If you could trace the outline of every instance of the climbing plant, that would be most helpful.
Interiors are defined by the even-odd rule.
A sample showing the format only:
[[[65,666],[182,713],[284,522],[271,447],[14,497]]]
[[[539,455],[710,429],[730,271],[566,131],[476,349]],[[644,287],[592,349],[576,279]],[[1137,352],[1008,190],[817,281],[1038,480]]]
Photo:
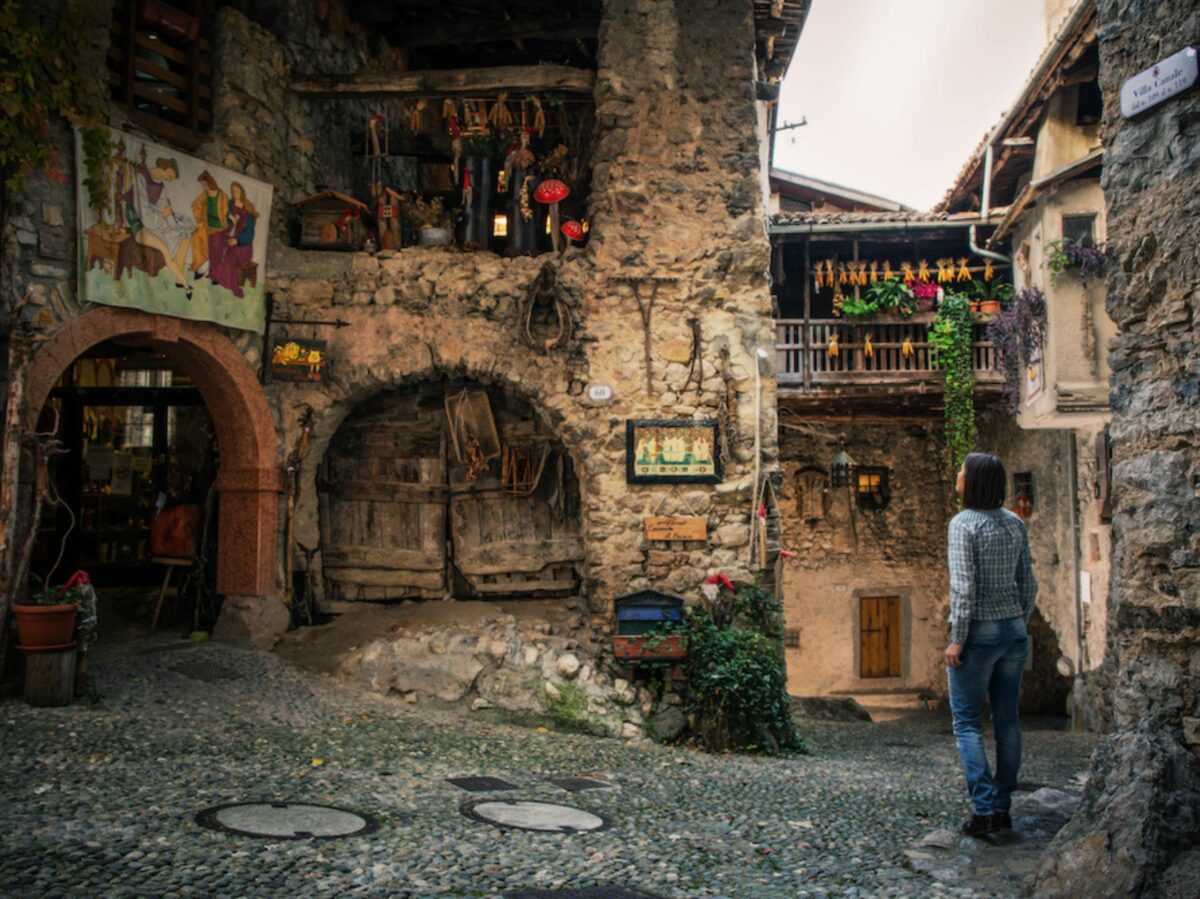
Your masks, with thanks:
[[[944,372],[944,410],[946,443],[951,473],[957,472],[967,454],[975,447],[976,431],[973,389],[974,379],[972,346],[973,338],[973,320],[967,295],[960,293],[946,294],[931,328],[929,337],[935,365]]]
[[[97,111],[95,99],[86,86],[95,81],[95,72],[85,71],[89,57],[79,49],[88,45],[93,16],[100,4],[73,3],[50,29],[44,29],[29,6],[16,0],[4,0],[0,8],[0,114],[0,174],[8,191],[19,191],[27,174],[39,170],[60,183],[65,182],[50,123],[58,117],[77,125],[96,121]]]
[[[1015,293],[1007,305],[992,319],[987,328],[987,339],[993,344],[995,351],[994,367],[1004,376],[1003,391],[1013,408],[1019,403],[1022,377],[1025,368],[1039,358],[1044,341],[1046,321],[1046,299],[1042,290],[1036,287],[1027,287]]]

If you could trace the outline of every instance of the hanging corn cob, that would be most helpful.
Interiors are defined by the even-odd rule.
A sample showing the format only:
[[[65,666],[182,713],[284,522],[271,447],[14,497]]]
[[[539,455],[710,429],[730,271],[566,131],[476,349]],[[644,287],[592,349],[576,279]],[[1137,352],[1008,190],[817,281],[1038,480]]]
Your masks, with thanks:
[[[530,100],[534,108],[534,121],[533,128],[537,133],[539,138],[543,137],[546,123],[544,111],[540,99],[535,96],[531,96]]]
[[[409,121],[409,127],[412,132],[420,132],[422,124],[422,113],[427,107],[427,101],[419,98],[410,110]]]
[[[958,270],[956,278],[956,281],[960,282],[965,281],[972,281],[972,276],[968,264],[968,260],[965,256],[958,259]]]
[[[917,275],[919,280],[929,281],[930,277],[930,270],[927,262],[924,258],[919,261]]]
[[[869,279],[872,284],[879,280],[878,267],[878,262],[873,260],[870,264],[870,272]]]
[[[864,357],[869,358],[873,357],[872,334],[867,334],[864,342],[863,353]]]
[[[902,277],[905,282],[915,280],[914,272],[911,264],[907,262],[901,262]]]
[[[983,275],[983,280],[986,282],[990,282],[994,277],[994,270],[992,261],[990,258],[985,260]]]
[[[895,274],[892,269],[889,261],[885,260],[883,264],[883,280],[888,281],[895,279]]]
[[[846,265],[843,263],[838,263],[837,270],[838,268],[838,282],[839,286],[848,284],[849,279]]]
[[[901,355],[905,358],[909,358],[913,356],[915,351],[912,342],[910,338],[906,338],[903,342],[901,348]]]
[[[827,349],[827,354],[829,358],[837,358],[839,355],[838,336],[836,332],[829,338],[829,343]]]
[[[507,93],[500,93],[488,116],[488,122],[498,131],[504,131],[511,127],[513,120],[512,116],[506,105]]]
[[[953,279],[953,272],[952,268],[953,262],[951,259],[942,258],[937,260],[937,281],[939,284],[951,282]]]

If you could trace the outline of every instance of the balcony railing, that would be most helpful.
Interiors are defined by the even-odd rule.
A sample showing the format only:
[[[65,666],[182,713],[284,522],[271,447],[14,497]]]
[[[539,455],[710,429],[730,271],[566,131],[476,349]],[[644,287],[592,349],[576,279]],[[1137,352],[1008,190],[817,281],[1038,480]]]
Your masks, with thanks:
[[[881,317],[875,320],[820,319],[798,320],[777,320],[776,363],[780,387],[804,387],[843,385],[900,385],[927,381],[935,385],[941,382],[942,372],[933,366],[928,333],[933,313],[918,314],[906,320]],[[977,384],[994,385],[1000,381],[1000,375],[993,369],[994,347],[985,337],[986,322],[974,324],[973,359]]]

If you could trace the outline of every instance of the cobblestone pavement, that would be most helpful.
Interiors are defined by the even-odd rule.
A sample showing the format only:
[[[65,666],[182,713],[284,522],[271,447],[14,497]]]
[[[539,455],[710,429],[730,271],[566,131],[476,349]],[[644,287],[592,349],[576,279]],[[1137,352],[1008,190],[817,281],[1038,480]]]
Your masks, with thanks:
[[[965,808],[948,722],[934,716],[881,723],[802,723],[813,754],[786,760],[725,756],[499,725],[352,691],[322,677],[297,671],[273,656],[202,644],[112,658],[95,666],[100,702],[37,710],[13,699],[0,704],[0,890],[3,896],[248,896],[493,897],[521,889],[561,890],[621,884],[665,897],[946,896],[1012,895],[1016,884],[942,883],[906,867],[904,851],[933,828],[955,825]],[[197,811],[229,801],[289,800],[329,804],[373,814],[381,825],[374,834],[326,841],[255,838],[204,829],[193,820]],[[462,814],[462,805],[476,797],[444,781],[459,775],[491,775],[515,783],[517,790],[486,797],[541,799],[591,810],[612,820],[609,829],[569,835],[503,830]],[[1085,766],[1093,739],[1056,731],[1028,730],[1023,780],[1064,786]],[[545,780],[582,775],[613,783],[614,789],[568,793]]]

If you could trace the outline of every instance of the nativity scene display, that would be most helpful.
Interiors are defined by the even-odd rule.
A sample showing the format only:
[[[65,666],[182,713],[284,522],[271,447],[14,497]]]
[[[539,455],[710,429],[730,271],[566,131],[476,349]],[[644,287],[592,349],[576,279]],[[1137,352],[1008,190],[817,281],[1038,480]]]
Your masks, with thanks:
[[[206,321],[261,333],[264,326],[264,290],[267,230],[272,194],[272,186],[120,132],[96,128],[78,137],[81,253],[80,290],[85,301],[135,308],[153,313]]]
[[[627,424],[627,442],[626,455],[628,483],[719,483],[721,478],[717,422],[712,420],[629,420]]]

